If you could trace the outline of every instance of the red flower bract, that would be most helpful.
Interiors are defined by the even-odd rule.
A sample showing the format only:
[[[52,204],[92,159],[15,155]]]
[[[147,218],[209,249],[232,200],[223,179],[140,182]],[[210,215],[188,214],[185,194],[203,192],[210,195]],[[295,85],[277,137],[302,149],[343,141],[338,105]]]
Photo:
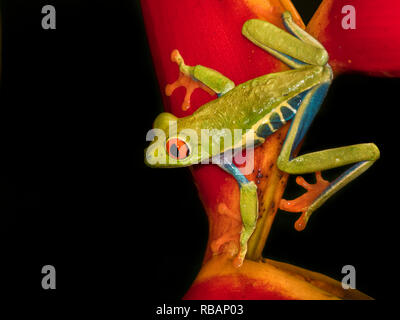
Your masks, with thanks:
[[[324,0],[307,27],[307,31],[319,40],[326,48],[330,56],[330,63],[336,74],[349,71],[354,71],[381,76],[400,77],[400,1],[394,0],[375,1],[371,0]],[[345,20],[351,17],[354,29],[345,29],[342,24]],[[351,11],[345,9],[349,5],[353,6]]]

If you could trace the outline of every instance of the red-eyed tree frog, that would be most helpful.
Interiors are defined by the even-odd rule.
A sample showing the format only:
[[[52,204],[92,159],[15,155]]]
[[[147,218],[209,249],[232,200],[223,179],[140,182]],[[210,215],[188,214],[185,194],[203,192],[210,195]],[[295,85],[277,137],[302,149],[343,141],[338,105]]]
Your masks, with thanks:
[[[292,121],[277,162],[278,169],[291,174],[317,173],[317,191],[313,190],[309,205],[303,211],[303,224],[307,222],[311,214],[336,192],[365,171],[379,158],[379,150],[374,143],[359,144],[320,151],[297,156],[292,154],[304,137],[321,105],[332,81],[332,70],[328,63],[328,53],[319,42],[293,22],[290,12],[285,12],[282,16],[285,27],[289,33],[265,21],[254,19],[245,22],[241,33],[252,42],[288,65],[292,70],[261,76],[236,86],[232,81],[215,70],[199,65],[192,67],[184,64],[183,59],[177,58],[181,73],[206,86],[218,94],[218,98],[202,106],[190,116],[178,118],[168,112],[161,113],[154,122],[154,128],[158,130],[157,137],[145,151],[145,163],[152,167],[182,167],[204,162],[209,159],[219,159],[218,165],[233,176],[239,184],[242,226],[239,251],[235,260],[235,266],[241,266],[247,252],[247,243],[255,228],[258,215],[257,185],[248,180],[227,154],[233,154],[237,149],[260,145],[268,137],[290,120]],[[350,168],[330,183],[321,178],[320,171],[342,166],[353,164]],[[206,132],[216,132],[210,139],[199,139]],[[293,209],[288,205],[281,205],[281,209],[289,211]],[[232,143],[226,143],[230,138]]]

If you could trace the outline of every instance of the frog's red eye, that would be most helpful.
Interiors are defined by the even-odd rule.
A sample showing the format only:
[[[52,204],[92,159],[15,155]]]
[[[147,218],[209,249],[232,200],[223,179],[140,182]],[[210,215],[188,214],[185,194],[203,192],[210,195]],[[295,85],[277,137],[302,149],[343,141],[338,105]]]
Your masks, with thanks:
[[[178,138],[171,138],[171,139],[167,141],[166,148],[168,153],[172,158],[181,160],[186,158],[190,155],[190,150],[186,142]]]

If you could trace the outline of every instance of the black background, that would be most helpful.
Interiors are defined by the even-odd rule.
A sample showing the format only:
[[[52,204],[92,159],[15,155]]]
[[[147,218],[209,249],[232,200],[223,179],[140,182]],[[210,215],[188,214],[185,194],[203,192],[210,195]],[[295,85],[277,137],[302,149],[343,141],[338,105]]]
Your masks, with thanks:
[[[160,95],[151,61],[139,5],[134,1],[42,1],[2,0],[1,4],[2,26],[2,59],[0,117],[2,160],[0,179],[2,192],[0,221],[2,278],[0,290],[12,297],[39,297],[46,301],[84,300],[90,297],[132,299],[139,297],[160,301],[181,298],[199,271],[207,239],[207,221],[188,169],[164,170],[149,169],[143,165],[143,151],[146,145],[145,136],[157,114],[162,110]],[[288,262],[326,274],[340,280],[342,267],[348,264],[356,266],[358,289],[378,299],[393,298],[392,290],[398,281],[395,276],[398,241],[398,157],[397,153],[398,97],[399,80],[347,75],[336,79],[320,112],[307,136],[302,152],[363,142],[375,142],[381,150],[381,159],[366,173],[336,195],[314,214],[306,230],[300,233],[292,227],[298,215],[282,212],[278,214],[264,253],[267,257]],[[53,4],[57,11],[57,30],[41,29],[41,7],[47,4]],[[48,263],[57,269],[57,289],[44,291],[41,287],[41,268]],[[320,1],[293,1],[306,21],[311,17]],[[293,197],[302,190],[290,179],[287,197]],[[334,176],[338,172],[327,172],[325,177]]]

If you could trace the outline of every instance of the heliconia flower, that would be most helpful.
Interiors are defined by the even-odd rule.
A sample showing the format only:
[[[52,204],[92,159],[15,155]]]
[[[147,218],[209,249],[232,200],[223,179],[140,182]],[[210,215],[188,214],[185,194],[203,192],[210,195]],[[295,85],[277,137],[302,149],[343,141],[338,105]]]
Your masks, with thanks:
[[[400,77],[400,2],[396,0],[375,1],[357,0],[348,1],[344,0],[324,0],[307,26],[307,31],[321,42],[330,54],[330,64],[336,73],[351,71],[362,72],[367,74],[381,76]]]
[[[254,169],[246,178],[256,183],[259,191],[259,217],[256,230],[250,240],[246,259],[241,267],[234,266],[231,262],[238,251],[241,222],[239,203],[239,187],[234,178],[215,165],[195,165],[190,168],[209,220],[209,239],[201,271],[187,294],[185,299],[306,299],[369,298],[356,290],[352,291],[352,295],[341,287],[340,283],[325,276],[292,266],[269,260],[260,262],[263,248],[283,194],[288,176],[277,168],[276,161],[290,124],[288,124],[266,139],[265,143],[254,150]],[[294,21],[304,29],[304,24],[290,0],[141,0],[143,15],[156,73],[163,96],[165,110],[179,117],[190,115],[199,107],[217,97],[214,92],[192,78],[192,66],[201,65],[214,69],[238,84],[259,76],[288,69],[288,67],[244,37],[241,32],[244,22],[253,18],[264,20],[283,28],[281,16],[284,11],[290,11]],[[398,62],[371,62],[369,71],[364,58],[356,57],[357,48],[352,48],[350,39],[337,46],[337,33],[333,32],[331,24],[338,19],[337,10],[330,0],[325,0],[312,20],[308,30],[327,46],[334,71],[341,72],[350,70],[367,71],[382,75],[396,75]],[[370,46],[362,42],[365,23],[358,20],[359,31],[346,31],[357,33],[359,45]],[[295,226],[299,229],[305,228],[305,222],[301,218]],[[371,57],[378,60],[379,52],[375,49],[371,49]],[[367,15],[367,8],[360,4],[360,16]],[[387,48],[395,49],[388,43]],[[359,0],[353,2],[372,2]],[[379,44],[385,46],[383,39]]]

